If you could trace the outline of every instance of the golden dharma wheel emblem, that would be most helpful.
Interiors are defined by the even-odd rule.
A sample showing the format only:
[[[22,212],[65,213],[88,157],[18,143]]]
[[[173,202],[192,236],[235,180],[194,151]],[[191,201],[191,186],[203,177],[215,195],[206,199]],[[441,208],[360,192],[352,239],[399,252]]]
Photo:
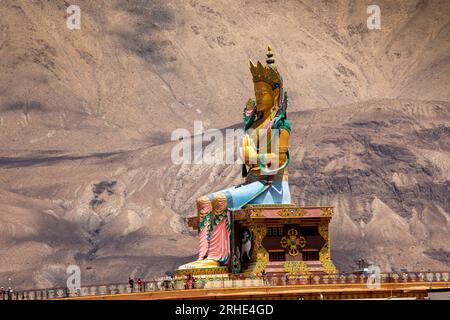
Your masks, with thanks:
[[[284,249],[285,248],[289,247],[289,255],[293,256],[294,257],[298,255],[299,253],[298,247],[302,248],[306,246],[306,240],[303,236],[298,236],[298,231],[295,229],[290,229],[287,236],[284,236],[281,240],[281,245]]]

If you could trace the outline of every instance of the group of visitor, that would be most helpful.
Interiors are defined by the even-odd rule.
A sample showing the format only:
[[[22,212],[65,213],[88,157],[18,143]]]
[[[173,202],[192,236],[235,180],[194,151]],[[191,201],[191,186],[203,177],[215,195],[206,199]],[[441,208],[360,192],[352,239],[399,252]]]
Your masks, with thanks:
[[[167,276],[158,278],[156,282],[159,290],[165,290],[174,289],[175,287],[174,283],[174,279],[173,275],[165,275]]]
[[[265,286],[269,286],[270,284],[268,276],[265,270],[262,271],[263,285]],[[285,273],[284,277],[285,283],[285,285],[289,285],[290,284],[290,280],[289,273]]]
[[[131,292],[135,292],[135,286],[136,284],[137,292],[143,292],[144,290],[145,282],[140,278],[139,277],[136,281],[131,277],[130,276],[128,281],[130,288]]]
[[[156,283],[156,286],[158,290],[165,290],[174,289],[174,279],[172,274],[171,276],[167,276],[158,278],[153,280],[152,282]],[[128,282],[130,289],[131,292],[144,292],[145,290],[145,286],[146,282],[140,278],[136,280],[131,277],[129,277]]]
[[[4,287],[0,287],[0,299],[3,300],[12,300],[13,298],[13,289],[10,287],[7,288],[6,291]]]

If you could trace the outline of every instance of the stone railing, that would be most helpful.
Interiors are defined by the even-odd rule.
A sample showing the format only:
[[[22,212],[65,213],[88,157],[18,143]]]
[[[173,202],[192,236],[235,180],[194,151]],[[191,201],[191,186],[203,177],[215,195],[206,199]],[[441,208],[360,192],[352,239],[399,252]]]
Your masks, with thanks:
[[[34,300],[57,299],[75,297],[118,294],[124,294],[155,291],[168,290],[174,290],[175,288],[173,281],[165,280],[158,281],[155,280],[144,282],[141,287],[135,284],[132,288],[128,283],[122,283],[98,285],[83,286],[79,289],[57,288],[44,289],[26,290],[13,292],[12,296],[12,300]],[[8,294],[5,292],[4,294],[0,294],[0,300],[4,300],[8,299]]]
[[[306,285],[333,284],[373,284],[376,279],[375,275],[361,274],[342,274],[328,275],[290,276],[286,277],[286,274],[281,274],[269,275],[265,277],[253,277],[231,276],[230,279],[222,279],[212,280],[208,279],[196,281],[195,288],[216,288],[239,287],[266,286]],[[405,283],[420,282],[424,283],[431,282],[449,282],[450,287],[450,270],[443,272],[411,272],[389,273],[381,273],[379,277],[380,284],[393,283]]]
[[[231,275],[229,278],[218,278],[216,279],[197,277],[194,283],[194,289],[222,288],[243,287],[272,286],[301,285],[328,284],[361,284],[368,283],[369,276],[364,274],[313,275],[305,276],[290,276],[286,278],[286,274],[278,274],[265,277],[247,276],[248,277]],[[186,285],[184,280],[154,280],[144,282],[142,286],[134,285],[132,289],[128,283],[119,283],[115,284],[82,286],[79,290],[71,290],[67,288],[57,288],[28,290],[13,292],[11,300],[33,300],[56,299],[75,297],[84,297],[100,295],[126,294],[144,292],[150,292],[168,290],[184,290]],[[450,287],[450,271],[443,272],[418,272],[380,273],[380,283],[403,283],[420,282],[424,283],[443,282],[449,282]],[[0,295],[0,300],[5,300],[9,298],[6,292]]]

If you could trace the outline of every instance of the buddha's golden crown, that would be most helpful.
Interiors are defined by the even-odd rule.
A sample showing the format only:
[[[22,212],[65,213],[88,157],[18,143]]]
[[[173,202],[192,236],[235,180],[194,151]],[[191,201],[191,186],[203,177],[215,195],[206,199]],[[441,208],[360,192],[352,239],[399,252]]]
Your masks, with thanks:
[[[263,81],[271,85],[273,89],[282,87],[283,82],[281,77],[275,65],[274,66],[275,60],[273,56],[272,50],[270,46],[268,46],[268,51],[266,55],[267,56],[266,60],[266,64],[264,67],[259,60],[256,65],[256,67],[250,59],[249,63],[250,71],[251,71],[254,83],[261,81]]]

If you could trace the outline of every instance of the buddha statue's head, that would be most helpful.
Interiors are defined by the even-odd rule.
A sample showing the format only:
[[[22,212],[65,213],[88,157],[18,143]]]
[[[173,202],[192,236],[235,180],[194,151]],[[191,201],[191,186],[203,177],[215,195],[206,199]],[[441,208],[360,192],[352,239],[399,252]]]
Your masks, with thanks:
[[[274,63],[275,61],[270,47],[269,45],[265,67],[258,61],[255,66],[252,61],[249,61],[250,70],[253,78],[257,112],[265,113],[270,110],[273,112],[277,112],[280,99],[280,93],[283,83],[282,79]]]

